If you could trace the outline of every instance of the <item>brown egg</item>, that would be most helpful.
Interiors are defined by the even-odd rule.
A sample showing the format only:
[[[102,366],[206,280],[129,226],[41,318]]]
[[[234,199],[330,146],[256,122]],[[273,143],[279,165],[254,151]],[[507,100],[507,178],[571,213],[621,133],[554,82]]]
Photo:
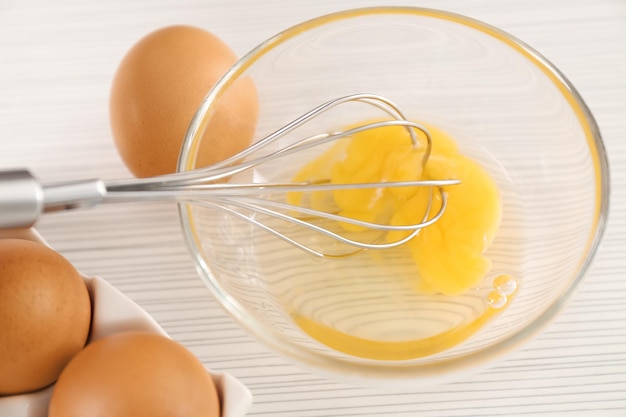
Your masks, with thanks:
[[[109,108],[111,129],[116,146],[125,164],[136,177],[144,177],[175,172],[182,141],[192,118],[203,99],[219,79],[237,60],[236,55],[225,43],[207,31],[189,26],[171,26],[156,31],[146,36],[133,46],[120,63],[112,83]],[[198,165],[205,165],[220,161],[249,146],[255,131],[259,110],[256,90],[251,79],[243,78],[230,86],[208,124],[199,151]]]
[[[0,244],[0,395],[22,393],[46,387],[55,381],[63,368],[75,354],[84,347],[89,333],[91,314],[91,304],[88,291],[82,278],[70,262],[53,250],[39,243],[18,239],[1,239]]]
[[[122,332],[92,342],[67,365],[55,386],[50,401],[48,417],[75,417],[98,416],[121,417],[220,417],[220,403],[216,388],[210,375],[197,358],[182,345],[161,335],[143,332]]]

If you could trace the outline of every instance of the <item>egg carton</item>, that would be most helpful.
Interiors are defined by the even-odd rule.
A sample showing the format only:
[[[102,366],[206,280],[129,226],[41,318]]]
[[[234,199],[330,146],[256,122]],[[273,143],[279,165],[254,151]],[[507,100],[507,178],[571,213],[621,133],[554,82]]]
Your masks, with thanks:
[[[148,313],[105,280],[98,277],[89,277],[81,274],[87,286],[92,303],[92,322],[88,341],[94,341],[115,333],[127,331],[146,331],[170,337]],[[221,417],[243,417],[249,410],[252,404],[252,395],[248,388],[233,376],[226,373],[219,373],[206,368],[216,386],[220,398],[221,408]],[[0,416],[23,417],[46,417],[50,398],[54,385],[35,392],[17,395],[0,397]],[[43,238],[33,229],[10,231],[0,231],[0,238],[15,238],[26,239],[46,244]]]

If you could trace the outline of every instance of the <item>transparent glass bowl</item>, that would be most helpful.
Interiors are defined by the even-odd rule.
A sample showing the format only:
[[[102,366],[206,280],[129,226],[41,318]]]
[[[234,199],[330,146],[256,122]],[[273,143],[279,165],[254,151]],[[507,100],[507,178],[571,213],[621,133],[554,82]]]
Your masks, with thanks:
[[[193,169],[206,124],[237,82],[251,77],[258,93],[259,115],[254,141],[264,137],[319,104],[343,95],[366,92],[384,95],[398,104],[409,118],[437,126],[454,137],[461,151],[481,164],[497,182],[503,198],[502,225],[488,253],[494,267],[482,284],[461,297],[418,294],[406,285],[408,269],[390,262],[374,262],[392,254],[373,255],[369,252],[347,259],[317,259],[228,214],[190,203],[180,204],[182,228],[200,275],[211,292],[236,321],[259,340],[302,366],[362,384],[409,386],[449,379],[458,373],[486,364],[530,339],[557,315],[579,284],[597,249],[607,220],[609,190],[607,158],[595,120],[576,90],[550,62],[524,43],[498,29],[469,18],[437,10],[401,7],[351,10],[310,20],[274,36],[243,57],[208,94],[189,128],[179,159],[179,171]],[[258,167],[252,174],[234,176],[230,181],[287,181],[307,159]],[[370,114],[340,113],[303,127],[296,135],[318,133],[358,122]],[[287,146],[294,137],[289,135],[276,146]]]

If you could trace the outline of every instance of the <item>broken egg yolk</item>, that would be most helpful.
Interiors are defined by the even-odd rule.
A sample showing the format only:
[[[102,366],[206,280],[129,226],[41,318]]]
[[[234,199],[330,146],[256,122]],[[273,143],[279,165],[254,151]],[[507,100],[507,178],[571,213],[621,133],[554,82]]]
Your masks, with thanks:
[[[323,154],[306,165],[295,175],[294,181],[320,182],[328,178],[333,184],[452,179],[461,180],[460,184],[442,187],[400,187],[353,189],[313,192],[310,197],[311,208],[324,211],[336,211],[339,215],[363,221],[396,225],[420,224],[426,217],[431,218],[441,209],[442,192],[446,193],[447,205],[443,214],[435,223],[422,229],[416,236],[405,244],[418,268],[419,276],[415,283],[420,292],[458,295],[479,284],[491,267],[491,262],[484,254],[493,241],[501,220],[501,198],[496,183],[478,163],[460,153],[456,144],[448,134],[432,126],[427,126],[431,139],[431,154],[424,160],[426,136],[421,132],[415,131],[421,146],[414,146],[407,128],[398,126],[366,130],[339,141]],[[407,231],[394,231],[387,235],[388,241],[396,241],[408,235]],[[290,193],[287,198],[290,204],[302,204],[302,193]],[[344,223],[342,227],[351,232],[363,230],[363,226]]]

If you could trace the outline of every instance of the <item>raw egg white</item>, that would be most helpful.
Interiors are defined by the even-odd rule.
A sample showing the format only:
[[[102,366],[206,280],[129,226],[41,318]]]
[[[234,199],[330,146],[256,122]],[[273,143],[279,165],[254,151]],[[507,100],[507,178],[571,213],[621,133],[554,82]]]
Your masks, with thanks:
[[[75,417],[98,416],[121,417],[220,417],[220,401],[212,378],[199,360],[189,351],[179,343],[158,334],[142,332],[122,332],[92,342],[68,364],[57,381],[50,400],[49,417]]]
[[[69,261],[45,245],[21,239],[0,239],[0,395],[10,395],[37,390],[52,384],[70,359],[83,348],[87,340],[91,321],[91,303],[86,285],[80,275]]]
[[[132,47],[121,62],[113,79],[109,104],[111,129],[115,144],[126,166],[138,178],[175,172],[181,144],[190,122],[196,110],[208,92],[237,59],[233,51],[217,37],[199,28],[187,26],[170,26],[149,34]],[[231,85],[208,122],[199,151],[197,166],[204,166],[224,159],[247,147],[252,140],[258,117],[258,103],[256,90],[251,79],[245,77]]]

